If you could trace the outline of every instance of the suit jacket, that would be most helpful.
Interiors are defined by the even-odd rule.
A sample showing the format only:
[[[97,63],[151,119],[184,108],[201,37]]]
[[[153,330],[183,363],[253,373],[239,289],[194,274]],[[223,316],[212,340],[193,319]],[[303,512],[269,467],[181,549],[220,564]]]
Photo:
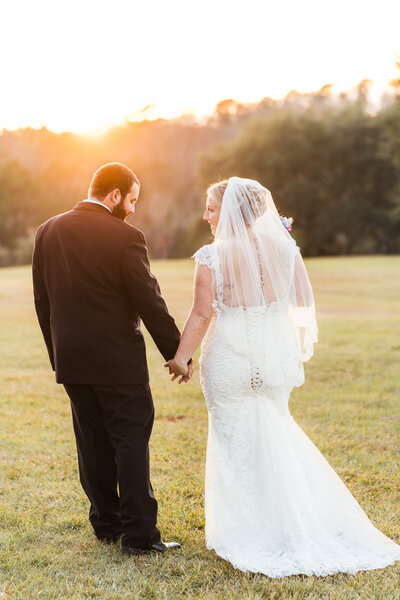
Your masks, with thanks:
[[[81,384],[132,384],[148,382],[148,372],[143,335],[140,328],[141,318],[166,361],[172,358],[179,344],[180,335],[173,319],[169,314],[156,279],[150,272],[146,241],[140,230],[113,216],[107,208],[93,203],[79,202],[72,211],[55,216],[37,229],[33,258],[33,279],[35,307],[57,382]]]

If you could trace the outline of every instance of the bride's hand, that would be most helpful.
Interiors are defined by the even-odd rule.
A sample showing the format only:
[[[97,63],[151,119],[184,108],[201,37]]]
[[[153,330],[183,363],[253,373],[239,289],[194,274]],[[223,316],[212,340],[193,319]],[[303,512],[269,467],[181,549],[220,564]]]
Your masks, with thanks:
[[[188,365],[184,362],[177,360],[175,358],[170,360],[163,364],[164,367],[169,368],[169,374],[173,374],[175,376],[172,378],[172,382],[177,376],[185,377],[188,375],[189,369]]]

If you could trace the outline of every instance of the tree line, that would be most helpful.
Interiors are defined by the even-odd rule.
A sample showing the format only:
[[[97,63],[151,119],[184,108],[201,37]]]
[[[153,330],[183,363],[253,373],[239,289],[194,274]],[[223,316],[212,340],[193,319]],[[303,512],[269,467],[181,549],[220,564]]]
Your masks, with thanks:
[[[396,253],[400,251],[400,80],[395,80],[378,109],[371,109],[368,80],[361,82],[352,93],[334,96],[330,85],[310,94],[291,93],[281,100],[266,98],[255,104],[242,104],[229,99],[219,102],[214,113],[201,123],[190,117],[167,120],[127,122],[98,137],[91,137],[68,133],[57,134],[46,129],[34,130],[3,131],[0,135],[0,265],[21,264],[30,262],[34,233],[38,225],[55,214],[69,210],[86,196],[91,174],[102,164],[113,161],[125,163],[134,170],[141,182],[141,192],[135,216],[130,218],[132,223],[145,231],[152,256],[165,258],[189,256],[201,245],[210,241],[209,226],[202,221],[207,185],[233,175],[257,179],[271,191],[279,211],[294,218],[293,235],[305,255]]]

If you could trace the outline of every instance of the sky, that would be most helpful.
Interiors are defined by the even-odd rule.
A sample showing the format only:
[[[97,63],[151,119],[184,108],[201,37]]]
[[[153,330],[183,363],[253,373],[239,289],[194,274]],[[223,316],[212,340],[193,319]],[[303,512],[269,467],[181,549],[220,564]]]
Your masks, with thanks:
[[[256,102],[264,97],[281,98],[293,89],[303,92],[316,91],[326,84],[333,84],[334,91],[348,90],[364,79],[373,79],[376,93],[383,91],[390,80],[399,75],[395,68],[396,57],[400,60],[400,0],[174,0],[107,0],[11,0],[0,0],[0,86],[0,130],[45,126],[55,131],[88,132],[130,119],[172,117],[187,113],[199,115],[211,113],[220,100],[232,98],[240,102]]]

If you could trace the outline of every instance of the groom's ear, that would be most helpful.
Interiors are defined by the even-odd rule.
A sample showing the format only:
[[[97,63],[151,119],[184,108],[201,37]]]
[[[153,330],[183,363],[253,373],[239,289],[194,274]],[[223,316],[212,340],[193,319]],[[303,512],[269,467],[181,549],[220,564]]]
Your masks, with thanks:
[[[117,188],[116,187],[109,195],[111,200],[113,204],[117,205],[120,201],[122,196],[120,190]]]

